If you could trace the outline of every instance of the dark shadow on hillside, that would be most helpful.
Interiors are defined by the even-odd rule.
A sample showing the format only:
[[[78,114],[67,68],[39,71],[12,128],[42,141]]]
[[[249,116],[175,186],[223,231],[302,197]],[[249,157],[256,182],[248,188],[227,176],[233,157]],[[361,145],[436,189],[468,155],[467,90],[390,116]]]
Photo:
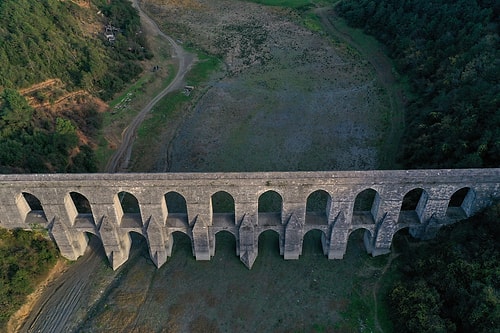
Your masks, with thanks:
[[[88,244],[87,248],[85,252],[85,256],[89,255],[89,253],[93,253],[97,257],[99,261],[103,262],[109,265],[109,262],[104,249],[101,239],[97,237],[97,236],[90,233],[85,233],[85,234],[88,238]]]

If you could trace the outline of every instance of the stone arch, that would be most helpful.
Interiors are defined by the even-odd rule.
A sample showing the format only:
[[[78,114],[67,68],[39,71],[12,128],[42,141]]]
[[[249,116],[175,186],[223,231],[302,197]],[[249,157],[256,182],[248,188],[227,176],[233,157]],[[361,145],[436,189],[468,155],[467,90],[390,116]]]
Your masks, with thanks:
[[[34,195],[28,192],[23,192],[17,196],[16,200],[16,204],[19,212],[23,222],[30,225],[37,224],[46,224],[48,221],[42,205],[40,200]]]
[[[162,207],[163,213],[166,219],[167,226],[172,227],[178,227],[187,228],[189,227],[188,223],[187,206],[185,197],[179,193],[174,191],[171,191],[166,193],[163,197],[162,202]]]
[[[425,208],[429,197],[428,193],[424,189],[420,188],[415,188],[406,193],[403,198],[399,215],[398,219],[398,223],[402,223],[404,224],[416,222],[421,224],[423,221]]]
[[[104,248],[104,244],[99,233],[94,229],[90,229],[82,231],[82,233],[86,239],[87,247],[89,246],[94,247],[95,251],[97,246],[102,252],[103,258],[105,258],[106,257]]]
[[[311,229],[305,233],[303,237],[302,246],[302,255],[316,255],[320,253],[324,255],[327,255],[326,235],[323,230],[317,229]]]
[[[103,252],[101,253],[100,253],[104,259],[106,257],[104,247],[104,245],[100,236],[98,232],[89,230],[87,232],[87,230],[83,232],[84,235],[87,239],[87,245],[93,247],[98,247],[100,252],[101,251]],[[96,248],[93,249],[96,250]]]
[[[186,232],[180,230],[176,230],[171,233],[168,238],[168,255],[170,256],[183,253],[195,256],[194,255],[194,251],[192,235]]]
[[[476,193],[472,188],[468,187],[464,187],[454,192],[449,201],[446,214],[448,218],[457,219],[463,219],[471,216],[473,212],[473,208],[476,197]]]
[[[282,218],[283,200],[281,195],[277,192],[272,190],[268,190],[260,195],[258,201],[258,224],[266,226],[267,225],[280,225],[282,222]]]
[[[347,240],[347,244],[346,249],[348,250],[357,243],[357,246],[361,246],[362,241],[364,248],[368,254],[372,253],[373,247],[372,241],[373,237],[372,232],[365,228],[361,227],[350,230]],[[346,253],[348,252],[350,251],[346,251]]]
[[[72,231],[71,234],[72,245],[79,244],[75,247],[77,248],[76,252],[63,254],[66,258],[72,258],[69,260],[76,260],[86,252],[89,247],[100,257],[104,260],[108,260],[103,242],[100,234],[94,228],[91,228],[78,231]],[[52,238],[60,249],[62,244],[64,246],[65,241],[61,244],[60,242],[61,238],[52,236]],[[67,255],[71,255],[68,257]]]
[[[257,245],[259,256],[281,256],[280,241],[280,235],[278,231],[271,229],[267,229],[269,230],[264,230],[259,234],[257,239],[258,243]]]
[[[114,206],[116,213],[117,219],[120,226],[126,228],[142,228],[143,225],[139,203],[137,199],[134,195],[129,192],[122,191],[115,195],[114,200]]]
[[[225,191],[219,191],[213,194],[212,194],[210,203],[211,207],[212,219],[212,225],[219,227],[234,227],[236,223],[235,222],[235,203],[234,199],[232,195]]]
[[[306,205],[306,211],[305,224],[314,225],[328,225],[328,218],[332,203],[332,199],[330,194],[324,190],[317,190],[309,194],[307,198]]]
[[[353,211],[353,224],[356,225],[371,224],[375,224],[378,212],[380,201],[380,197],[377,191],[371,188],[364,190],[357,195],[354,202]]]
[[[91,206],[89,200],[81,193],[72,191],[67,194],[64,199],[64,202],[70,223],[76,227],[82,227],[95,228],[96,224],[93,216]]]
[[[224,248],[222,249],[227,250],[229,249],[234,252],[237,257],[239,255],[239,251],[238,244],[236,236],[231,231],[227,230],[220,230],[215,233],[214,241],[215,239],[215,247],[214,256],[217,255],[217,249]]]
[[[142,249],[142,250],[146,250],[146,253],[150,253],[148,243],[147,237],[141,232],[133,230],[132,230],[127,233],[127,235],[130,240],[129,245],[130,243],[130,247],[129,250],[128,248],[129,254],[131,249],[137,250]]]
[[[420,240],[412,236],[409,226],[402,226],[394,231],[391,241],[391,250],[399,253],[406,251],[411,251],[411,244],[414,243],[419,242]]]

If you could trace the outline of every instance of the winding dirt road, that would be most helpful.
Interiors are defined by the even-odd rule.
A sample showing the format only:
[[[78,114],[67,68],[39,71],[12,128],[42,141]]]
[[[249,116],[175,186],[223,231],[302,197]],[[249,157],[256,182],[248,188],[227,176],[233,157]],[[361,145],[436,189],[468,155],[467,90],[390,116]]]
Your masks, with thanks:
[[[195,60],[195,56],[189,53],[185,52],[183,48],[176,43],[171,37],[162,32],[156,22],[147,15],[141,8],[137,0],[132,0],[133,6],[138,10],[142,23],[151,35],[159,35],[169,43],[172,47],[173,57],[178,59],[178,68],[176,76],[170,84],[156,96],[141,110],[122,134],[122,139],[121,143],[108,163],[104,172],[123,172],[127,170],[132,150],[133,142],[138,128],[146,116],[159,101],[169,93],[181,88],[185,75],[191,67]]]

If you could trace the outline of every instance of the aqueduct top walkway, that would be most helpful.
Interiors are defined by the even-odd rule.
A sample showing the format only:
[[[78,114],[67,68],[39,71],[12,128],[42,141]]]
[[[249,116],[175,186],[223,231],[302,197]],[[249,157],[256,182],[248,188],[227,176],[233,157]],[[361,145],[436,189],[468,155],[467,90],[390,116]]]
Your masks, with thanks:
[[[273,230],[279,234],[281,254],[287,259],[297,259],[301,253],[304,234],[313,229],[321,230],[323,250],[329,259],[343,258],[350,232],[361,228],[366,230],[364,240],[368,252],[374,255],[386,253],[390,250],[393,235],[402,228],[409,228],[413,235],[420,238],[431,238],[441,226],[469,216],[489,205],[500,197],[500,169],[457,169],[451,170],[342,171],[330,172],[201,173],[135,174],[48,174],[0,175],[0,228],[47,228],[64,256],[74,260],[84,253],[88,241],[87,232],[100,238],[113,268],[117,268],[127,260],[131,244],[129,232],[137,232],[146,238],[152,259],[159,268],[171,254],[174,232],[183,232],[191,238],[194,257],[199,260],[209,260],[215,251],[215,234],[220,231],[228,231],[234,235],[237,243],[237,253],[246,266],[251,267],[257,255],[259,234],[267,230]]]

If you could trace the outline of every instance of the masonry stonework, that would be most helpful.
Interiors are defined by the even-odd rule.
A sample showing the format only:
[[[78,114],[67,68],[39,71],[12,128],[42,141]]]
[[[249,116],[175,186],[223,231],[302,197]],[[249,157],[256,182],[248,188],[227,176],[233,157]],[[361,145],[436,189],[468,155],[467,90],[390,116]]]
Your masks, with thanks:
[[[258,254],[259,234],[271,229],[279,235],[280,252],[284,259],[298,259],[302,252],[302,245],[305,234],[312,230],[321,230],[323,253],[330,259],[341,259],[345,253],[350,233],[358,229],[365,229],[364,241],[367,252],[374,256],[390,252],[393,235],[403,228],[408,228],[413,236],[424,239],[433,237],[441,226],[469,217],[500,198],[500,169],[456,169],[450,170],[343,171],[331,172],[201,173],[135,174],[56,174],[0,175],[0,228],[46,228],[64,256],[74,261],[85,252],[89,232],[100,239],[112,267],[116,269],[128,259],[131,243],[130,232],[138,233],[147,240],[151,258],[158,268],[164,264],[172,252],[174,231],[184,233],[191,239],[193,254],[197,260],[209,260],[215,253],[215,233],[226,231],[234,235],[237,246],[236,253],[247,267],[251,268]],[[230,198],[228,208],[219,209],[213,199],[219,192]],[[266,193],[272,193],[280,208],[266,209],[267,203],[262,199]],[[181,199],[180,210],[171,203],[167,193],[174,193]],[[324,198],[314,203],[313,197]]]

